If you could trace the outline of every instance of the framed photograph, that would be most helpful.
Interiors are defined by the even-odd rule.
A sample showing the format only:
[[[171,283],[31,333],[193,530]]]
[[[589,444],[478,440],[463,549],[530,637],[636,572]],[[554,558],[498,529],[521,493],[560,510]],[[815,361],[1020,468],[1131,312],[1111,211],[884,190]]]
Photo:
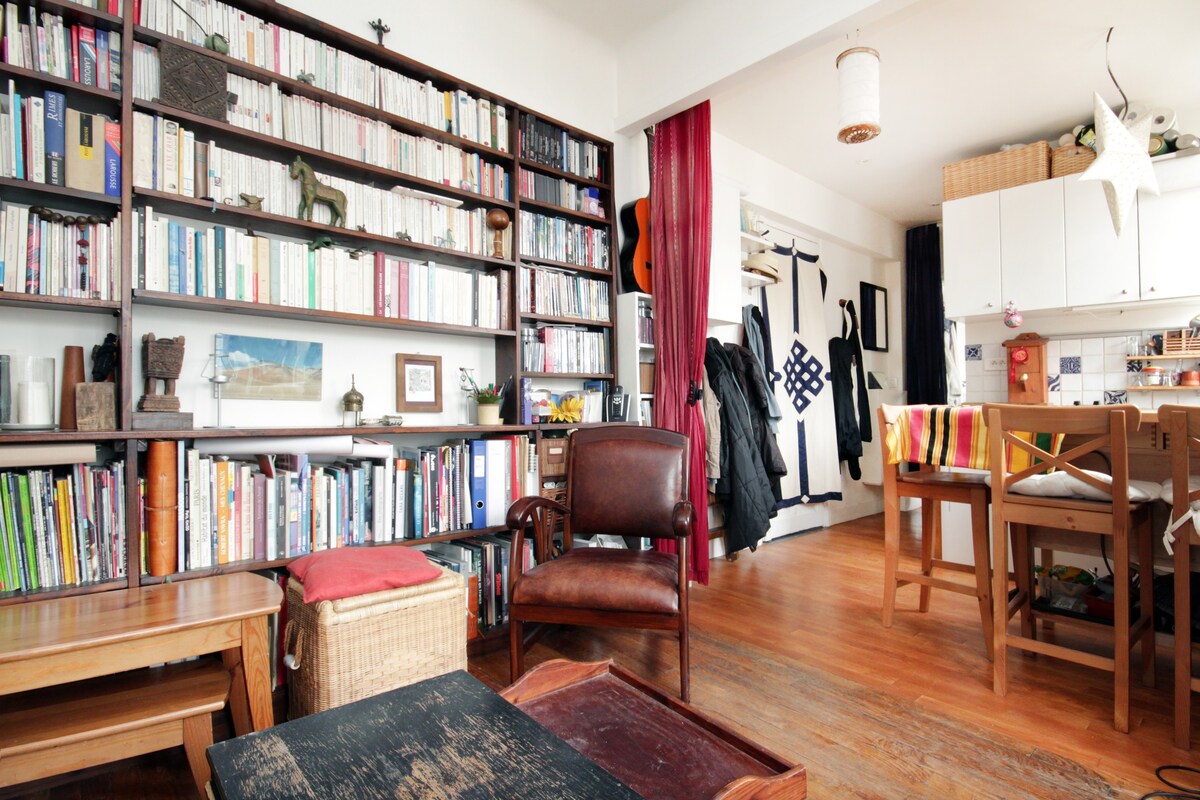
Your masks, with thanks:
[[[320,401],[322,385],[323,345],[319,343],[226,334],[216,334],[215,349],[218,368],[229,378],[222,393],[225,399],[280,400]]]
[[[441,356],[406,354],[396,354],[396,381],[397,391],[396,410],[402,412],[442,412],[442,402]]]
[[[861,343],[864,350],[887,352],[889,348],[888,329],[887,288],[865,282],[860,282]]]

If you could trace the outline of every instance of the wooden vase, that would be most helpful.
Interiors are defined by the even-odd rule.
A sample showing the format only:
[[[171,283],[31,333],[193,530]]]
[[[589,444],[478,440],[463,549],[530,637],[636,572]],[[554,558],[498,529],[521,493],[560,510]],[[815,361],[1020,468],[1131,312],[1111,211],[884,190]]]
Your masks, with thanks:
[[[60,398],[60,430],[77,430],[76,401],[76,385],[85,382],[84,361],[83,347],[77,346],[66,346],[64,350],[64,358]]]

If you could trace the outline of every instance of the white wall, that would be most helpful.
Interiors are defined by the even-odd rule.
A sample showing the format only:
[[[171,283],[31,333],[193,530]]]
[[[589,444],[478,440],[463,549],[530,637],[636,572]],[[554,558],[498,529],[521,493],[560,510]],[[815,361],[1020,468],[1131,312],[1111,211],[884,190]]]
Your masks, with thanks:
[[[864,368],[878,373],[896,380],[896,388],[870,394],[872,409],[880,402],[900,402],[903,336],[901,283],[904,234],[903,228],[715,132],[712,138],[713,174],[726,176],[742,188],[745,199],[782,227],[815,240],[820,246],[821,266],[829,281],[824,308],[826,327],[830,337],[841,333],[841,311],[838,298],[853,299],[858,307],[860,280],[887,287],[889,294],[889,352],[864,352]],[[768,538],[881,512],[879,438],[875,435],[872,442],[864,444],[863,482],[852,481],[843,473],[843,501],[784,509],[773,521]],[[709,334],[723,341],[741,341],[740,325],[711,326]],[[714,219],[714,236],[729,235],[730,225]],[[740,269],[735,263],[727,268]]]

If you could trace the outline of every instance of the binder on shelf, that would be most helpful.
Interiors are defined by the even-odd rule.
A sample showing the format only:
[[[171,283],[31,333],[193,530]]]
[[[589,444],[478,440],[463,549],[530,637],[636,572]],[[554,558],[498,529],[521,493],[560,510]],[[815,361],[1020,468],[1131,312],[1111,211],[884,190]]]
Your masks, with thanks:
[[[506,480],[510,443],[502,439],[484,439],[486,451],[485,500],[486,508],[485,527],[500,526],[504,525],[507,506],[505,500],[509,490]]]
[[[470,440],[471,484],[472,526],[475,530],[487,527],[488,508],[487,501],[487,445],[486,440]]]

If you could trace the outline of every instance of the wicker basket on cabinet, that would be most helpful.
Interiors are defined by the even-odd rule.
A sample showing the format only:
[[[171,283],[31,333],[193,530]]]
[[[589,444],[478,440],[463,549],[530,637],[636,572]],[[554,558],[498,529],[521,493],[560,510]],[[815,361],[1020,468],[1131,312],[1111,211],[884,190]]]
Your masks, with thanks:
[[[1055,178],[1084,171],[1089,167],[1096,157],[1095,151],[1090,147],[1082,145],[1066,145],[1054,149],[1051,156],[1051,177]]]
[[[945,165],[943,169],[944,199],[948,201],[974,195],[1048,179],[1050,175],[1050,148],[1047,141],[1040,141],[1032,144]]]

